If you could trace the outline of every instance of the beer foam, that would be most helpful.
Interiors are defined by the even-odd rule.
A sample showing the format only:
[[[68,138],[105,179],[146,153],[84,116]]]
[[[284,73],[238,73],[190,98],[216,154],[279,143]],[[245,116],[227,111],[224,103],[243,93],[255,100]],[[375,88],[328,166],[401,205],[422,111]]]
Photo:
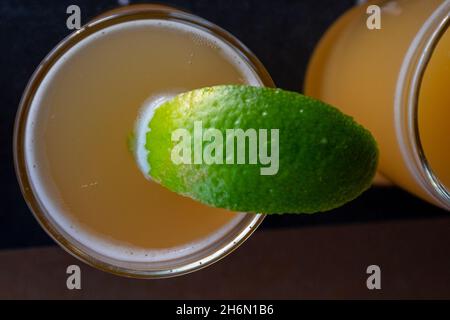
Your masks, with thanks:
[[[42,81],[34,96],[29,111],[25,132],[25,153],[26,168],[30,181],[31,187],[46,217],[55,229],[78,248],[101,261],[112,262],[161,262],[178,258],[198,252],[222,239],[232,231],[244,219],[245,214],[241,213],[210,236],[182,246],[165,249],[158,249],[134,247],[97,234],[91,231],[85,226],[78,224],[70,215],[58,193],[58,189],[51,177],[48,176],[48,165],[39,155],[39,150],[34,143],[36,138],[42,137],[43,133],[35,127],[39,114],[46,111],[41,109],[43,98],[51,85],[53,78],[62,67],[76,54],[83,50],[86,46],[95,45],[96,40],[119,31],[136,28],[149,27],[168,28],[183,32],[193,37],[202,44],[214,46],[241,71],[244,76],[243,82],[251,85],[262,86],[261,81],[253,70],[239,53],[224,41],[215,37],[207,31],[182,22],[159,20],[141,20],[120,23],[95,32],[82,40],[61,56],[50,69]],[[144,105],[136,125],[137,130],[140,134],[138,144],[144,145],[146,129],[156,107],[175,94],[166,92],[150,97]],[[144,173],[151,169],[147,165],[145,150],[141,150],[138,156],[138,165]]]

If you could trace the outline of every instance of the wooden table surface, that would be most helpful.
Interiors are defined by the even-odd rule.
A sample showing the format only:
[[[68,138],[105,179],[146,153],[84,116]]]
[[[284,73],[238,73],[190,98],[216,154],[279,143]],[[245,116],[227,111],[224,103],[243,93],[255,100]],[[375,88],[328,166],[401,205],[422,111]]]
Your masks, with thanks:
[[[339,225],[289,229],[259,230],[235,252],[221,261],[205,269],[177,278],[157,280],[142,280],[122,278],[92,268],[76,260],[57,246],[0,251],[0,298],[56,299],[129,299],[133,298],[144,299],[292,299],[300,298],[363,299],[381,298],[450,299],[450,260],[449,249],[450,217],[422,220],[377,222],[369,224]],[[381,269],[381,290],[371,291],[366,288],[366,267],[373,264],[379,265]],[[81,290],[67,290],[66,285],[66,267],[77,263],[81,268]]]

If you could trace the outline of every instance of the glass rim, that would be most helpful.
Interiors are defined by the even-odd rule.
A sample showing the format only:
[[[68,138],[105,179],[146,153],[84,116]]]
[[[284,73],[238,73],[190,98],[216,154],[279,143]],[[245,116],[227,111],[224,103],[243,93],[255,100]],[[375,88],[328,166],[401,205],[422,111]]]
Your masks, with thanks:
[[[439,179],[428,160],[421,141],[421,137],[419,127],[419,98],[422,81],[426,70],[433,53],[439,41],[450,25],[450,0],[445,0],[424,23],[412,42],[406,54],[401,67],[397,83],[395,94],[395,119],[397,124],[396,129],[397,138],[404,159],[411,159],[406,164],[416,181],[439,206],[450,211],[450,190]]]
[[[223,240],[225,243],[218,247],[213,252],[192,261],[173,268],[147,269],[136,269],[119,266],[94,257],[93,252],[89,253],[75,244],[63,234],[63,229],[59,230],[45,214],[45,210],[31,186],[31,180],[27,172],[24,147],[26,122],[31,104],[37,91],[43,80],[56,61],[66,52],[76,44],[92,34],[107,27],[129,21],[152,19],[160,19],[185,23],[204,30],[223,41],[238,53],[254,72],[264,86],[271,87],[275,86],[267,70],[251,51],[236,38],[225,30],[202,18],[169,6],[159,6],[155,8],[150,5],[132,5],[122,8],[109,10],[66,37],[53,48],[39,64],[32,75],[22,95],[17,112],[14,126],[13,141],[14,169],[24,198],[28,207],[47,234],[62,248],[73,256],[89,265],[101,270],[121,276],[137,278],[166,278],[186,274],[206,267],[223,258],[241,245],[252,234],[265,218],[264,214],[248,215],[229,231],[226,235],[230,234],[235,229],[239,228],[231,238]],[[244,221],[245,225],[241,226]]]

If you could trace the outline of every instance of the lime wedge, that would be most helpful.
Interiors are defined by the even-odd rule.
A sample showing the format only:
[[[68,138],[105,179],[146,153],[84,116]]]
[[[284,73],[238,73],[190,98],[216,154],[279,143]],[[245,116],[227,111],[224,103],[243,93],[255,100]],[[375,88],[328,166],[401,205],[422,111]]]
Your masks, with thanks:
[[[268,214],[283,213],[312,213],[329,210],[338,207],[355,198],[370,186],[376,170],[378,159],[378,147],[370,132],[335,108],[320,101],[292,92],[276,89],[246,86],[228,85],[204,88],[183,93],[159,106],[148,123],[145,146],[139,146],[147,150],[148,175],[154,180],[172,191],[192,198],[208,205],[243,212],[255,212]]]

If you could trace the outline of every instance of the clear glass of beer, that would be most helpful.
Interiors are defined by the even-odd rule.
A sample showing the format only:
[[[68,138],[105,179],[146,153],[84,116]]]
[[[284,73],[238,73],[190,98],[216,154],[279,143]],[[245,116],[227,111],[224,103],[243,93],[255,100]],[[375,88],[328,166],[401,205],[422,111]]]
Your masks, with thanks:
[[[144,278],[168,277],[187,273],[207,266],[225,256],[247,239],[263,219],[263,215],[231,212],[205,206],[187,198],[177,195],[146,179],[140,170],[127,142],[146,101],[156,96],[219,84],[246,84],[258,86],[274,86],[271,78],[261,63],[242,43],[221,28],[197,16],[169,7],[158,5],[135,5],[108,12],[95,19],[59,43],[45,58],[35,71],[22,97],[15,124],[14,148],[16,172],[26,201],[40,224],[55,241],[71,254],[94,267],[120,275]]]
[[[393,1],[372,1],[355,7],[339,18],[325,34],[316,48],[309,65],[306,78],[305,93],[333,104],[371,130],[379,144],[380,150],[379,172],[395,184],[428,201],[450,211],[450,91],[448,87],[450,80],[450,0],[398,0]],[[379,28],[370,28],[367,21],[378,10],[380,23]]]

